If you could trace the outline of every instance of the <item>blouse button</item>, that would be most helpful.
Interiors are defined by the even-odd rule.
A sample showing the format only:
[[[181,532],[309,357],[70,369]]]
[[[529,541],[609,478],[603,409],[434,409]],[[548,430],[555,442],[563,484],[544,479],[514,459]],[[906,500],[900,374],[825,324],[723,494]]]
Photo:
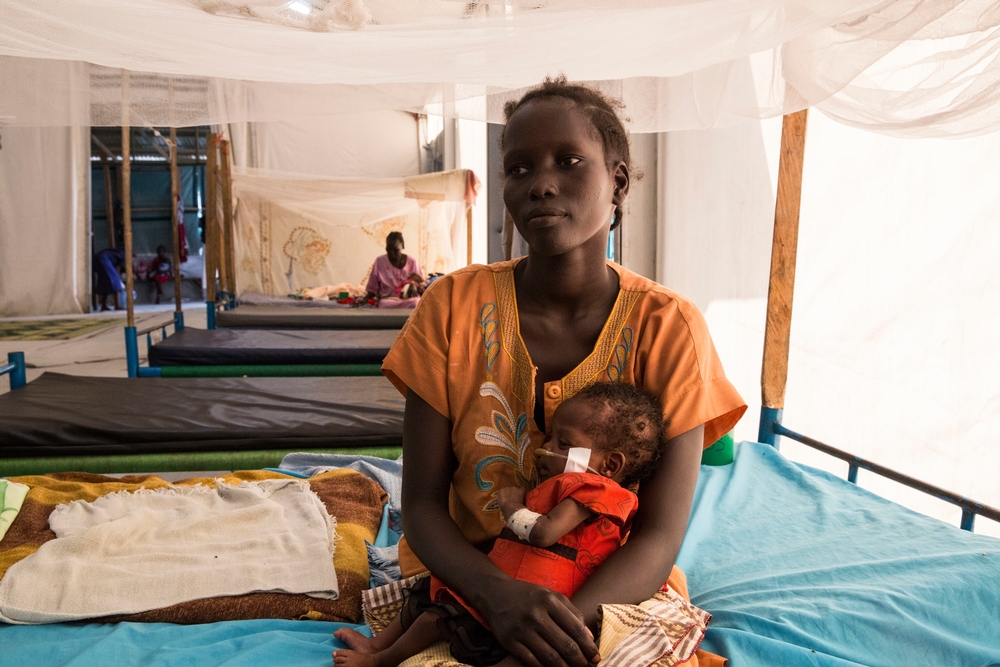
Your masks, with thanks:
[[[553,385],[547,388],[547,395],[551,398],[555,399],[560,397],[561,393],[561,387],[558,385]]]

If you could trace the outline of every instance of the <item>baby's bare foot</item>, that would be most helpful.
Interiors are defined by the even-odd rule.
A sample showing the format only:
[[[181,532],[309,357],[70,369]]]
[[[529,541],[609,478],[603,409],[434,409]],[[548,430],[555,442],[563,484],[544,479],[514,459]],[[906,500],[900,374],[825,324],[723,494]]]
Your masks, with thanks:
[[[334,665],[338,667],[377,667],[376,659],[375,655],[362,653],[352,650],[341,649],[333,652]]]
[[[372,654],[376,652],[372,644],[372,639],[350,628],[343,628],[336,630],[333,634],[337,639],[347,644],[349,648],[356,652],[364,654]]]

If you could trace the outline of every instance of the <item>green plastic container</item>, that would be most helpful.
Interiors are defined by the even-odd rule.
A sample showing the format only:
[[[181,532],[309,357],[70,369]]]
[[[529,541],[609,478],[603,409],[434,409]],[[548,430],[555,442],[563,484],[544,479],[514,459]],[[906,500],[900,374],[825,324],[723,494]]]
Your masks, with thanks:
[[[702,465],[720,466],[732,463],[734,459],[734,441],[733,432],[731,431],[703,451]]]

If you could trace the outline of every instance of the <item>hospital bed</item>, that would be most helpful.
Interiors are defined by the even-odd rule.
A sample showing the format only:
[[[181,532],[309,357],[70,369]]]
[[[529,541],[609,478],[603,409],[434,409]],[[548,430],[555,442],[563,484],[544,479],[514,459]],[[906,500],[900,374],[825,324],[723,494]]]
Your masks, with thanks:
[[[47,373],[25,384],[23,355],[11,355],[9,362],[13,390],[0,396],[0,476],[69,470],[115,472],[237,469],[273,466],[289,451],[373,448],[374,452],[398,455],[401,443],[404,400],[388,381],[381,377],[154,378],[140,382],[127,378],[86,377]]]
[[[352,329],[341,330],[195,329],[189,327],[181,329],[149,347],[148,358],[150,367],[161,367],[198,366],[319,365],[355,365],[359,364],[380,365],[399,332],[389,329],[360,330]]]
[[[984,666],[1000,663],[1000,541],[952,527],[895,505],[830,474],[790,462],[769,444],[739,442],[733,464],[702,467],[687,536],[677,562],[687,574],[693,602],[713,614],[703,648],[730,658],[732,665],[751,667],[808,665],[816,667],[927,665]],[[82,623],[33,626],[0,626],[1,664],[89,667],[104,664],[110,655],[134,664],[265,665],[272,664],[329,665],[336,622],[266,619],[192,625],[123,623],[114,624]]]
[[[133,326],[125,328],[126,358],[129,377],[147,378],[152,377],[178,378],[189,377],[298,377],[321,376],[381,376],[381,363],[398,334],[395,329],[194,329],[184,326],[183,312],[175,312],[169,320],[138,330]],[[147,350],[148,366],[141,366],[138,350],[140,337],[145,337]],[[168,334],[168,327],[173,327],[173,333]],[[154,334],[160,339],[153,343]]]
[[[215,315],[215,326],[228,328],[305,329],[388,329],[397,331],[402,328],[413,309],[339,308],[310,306],[313,302],[291,300],[285,305],[267,305],[237,304],[230,308],[222,310]]]

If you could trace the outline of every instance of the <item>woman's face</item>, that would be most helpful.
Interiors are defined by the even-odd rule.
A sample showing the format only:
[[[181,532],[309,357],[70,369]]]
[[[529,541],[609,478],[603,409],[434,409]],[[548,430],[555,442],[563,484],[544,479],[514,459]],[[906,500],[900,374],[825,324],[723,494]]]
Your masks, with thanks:
[[[519,232],[534,252],[546,256],[555,256],[568,252],[599,236],[600,245],[604,247],[615,206],[623,201],[628,185],[628,175],[623,163],[608,167],[605,162],[603,143],[596,128],[572,101],[556,97],[532,100],[520,107],[511,117],[504,134],[504,202]]]
[[[404,247],[402,242],[398,240],[395,240],[391,242],[387,242],[386,250],[389,260],[394,264],[398,264],[403,253]]]

